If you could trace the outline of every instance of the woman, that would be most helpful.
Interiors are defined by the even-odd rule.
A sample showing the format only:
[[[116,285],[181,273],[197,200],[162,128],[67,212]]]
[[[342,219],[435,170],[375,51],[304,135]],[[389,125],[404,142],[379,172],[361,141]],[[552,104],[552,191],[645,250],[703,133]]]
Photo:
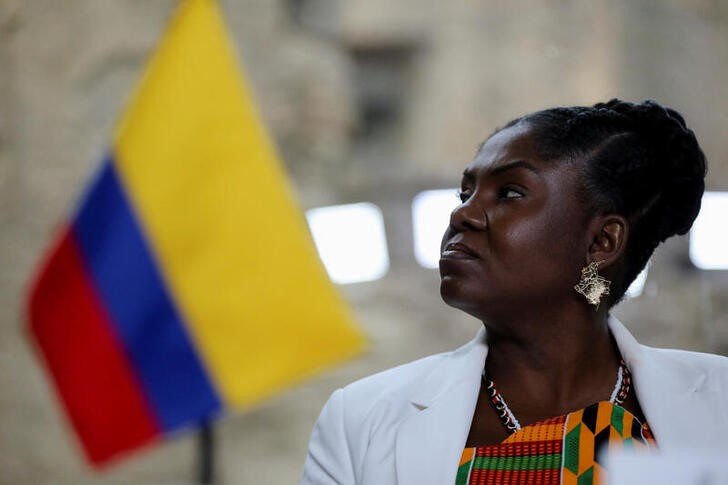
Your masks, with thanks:
[[[640,105],[616,100],[590,107],[553,108],[515,119],[487,139],[463,174],[459,206],[454,210],[443,240],[440,268],[443,301],[483,321],[484,326],[474,340],[457,350],[430,357],[371,376],[336,391],[327,402],[312,433],[302,484],[334,484],[605,483],[605,468],[597,451],[606,447],[678,449],[728,447],[728,358],[698,353],[655,349],[638,344],[623,325],[609,314],[659,244],[671,235],[687,233],[698,213],[704,188],[705,160],[694,136],[678,113],[648,100]]]

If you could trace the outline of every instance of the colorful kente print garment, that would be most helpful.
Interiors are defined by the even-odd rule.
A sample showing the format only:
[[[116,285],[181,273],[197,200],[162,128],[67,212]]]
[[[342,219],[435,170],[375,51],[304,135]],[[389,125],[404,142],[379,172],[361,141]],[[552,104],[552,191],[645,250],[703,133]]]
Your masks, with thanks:
[[[647,424],[641,424],[634,416],[619,405],[604,401],[574,412],[523,427],[497,445],[472,448],[466,448],[463,452],[456,479],[456,485],[513,485],[517,484],[570,485],[594,485],[606,483],[606,470],[600,462],[603,447],[628,447],[636,449],[646,449],[655,447],[655,442]]]

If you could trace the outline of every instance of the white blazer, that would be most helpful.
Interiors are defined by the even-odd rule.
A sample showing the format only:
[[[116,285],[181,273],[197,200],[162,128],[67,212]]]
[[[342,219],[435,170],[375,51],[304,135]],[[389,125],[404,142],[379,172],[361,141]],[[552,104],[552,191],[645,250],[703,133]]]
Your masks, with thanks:
[[[473,341],[454,351],[432,356],[367,377],[334,392],[324,407],[312,433],[301,481],[302,485],[340,484],[345,485],[454,485],[458,463],[468,435],[480,386],[482,371],[487,353],[485,330],[481,329]],[[640,344],[616,318],[610,317],[609,326],[624,359],[632,373],[635,392],[660,449],[671,450],[688,448],[725,449],[728,453],[728,357],[686,351],[651,348]]]

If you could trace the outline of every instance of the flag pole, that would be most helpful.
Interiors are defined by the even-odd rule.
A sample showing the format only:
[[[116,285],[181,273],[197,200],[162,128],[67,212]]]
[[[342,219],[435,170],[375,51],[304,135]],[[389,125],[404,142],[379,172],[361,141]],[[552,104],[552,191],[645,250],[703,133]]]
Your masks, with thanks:
[[[214,446],[213,425],[211,421],[205,421],[201,423],[198,435],[198,477],[200,485],[212,485],[214,482]]]

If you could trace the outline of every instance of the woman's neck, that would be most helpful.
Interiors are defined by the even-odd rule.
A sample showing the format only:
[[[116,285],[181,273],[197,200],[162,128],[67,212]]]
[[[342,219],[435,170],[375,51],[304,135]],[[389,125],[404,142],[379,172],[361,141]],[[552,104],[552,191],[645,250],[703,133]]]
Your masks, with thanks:
[[[487,321],[489,350],[486,366],[490,375],[504,395],[517,410],[523,403],[536,402],[541,404],[524,408],[524,413],[555,415],[607,398],[614,385],[620,358],[618,350],[610,334],[606,321],[607,309],[597,312],[585,306],[586,312],[577,306],[576,310],[557,312],[552,311],[526,312],[512,318]]]

